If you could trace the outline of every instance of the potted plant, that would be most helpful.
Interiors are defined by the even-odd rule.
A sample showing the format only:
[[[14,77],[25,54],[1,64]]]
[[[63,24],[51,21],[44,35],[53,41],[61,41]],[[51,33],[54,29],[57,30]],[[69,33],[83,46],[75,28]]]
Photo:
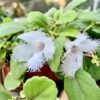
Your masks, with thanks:
[[[4,80],[4,87],[8,90],[14,90],[20,86],[24,88],[19,89],[20,91],[20,95],[16,97],[11,97],[8,99],[21,100],[19,99],[32,100],[56,100],[58,92],[60,92],[64,89],[69,99],[70,100],[99,100],[100,96],[100,90],[96,82],[100,80],[100,41],[98,40],[100,37],[99,35],[100,31],[99,25],[100,23],[99,15],[99,10],[92,11],[91,9],[75,9],[77,6],[86,1],[87,0],[76,1],[74,0],[68,4],[65,8],[60,10],[52,7],[49,11],[44,14],[38,11],[30,12],[25,19],[21,20],[17,22],[5,20],[0,26],[0,38],[6,40],[1,43],[0,49],[2,56],[3,54],[2,60],[7,59],[10,64],[10,70],[5,79]],[[58,84],[63,87],[60,89]],[[6,53],[3,52],[6,51]],[[4,96],[1,97],[4,98]]]

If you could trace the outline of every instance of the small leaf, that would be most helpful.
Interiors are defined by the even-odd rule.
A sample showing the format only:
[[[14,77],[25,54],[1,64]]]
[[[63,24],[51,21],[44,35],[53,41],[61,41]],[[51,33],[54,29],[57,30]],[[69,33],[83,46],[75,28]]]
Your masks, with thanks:
[[[0,37],[2,37],[14,34],[19,32],[24,31],[24,27],[16,23],[12,22],[8,23],[4,23],[0,24]]]
[[[82,70],[78,70],[76,73],[75,78],[65,78],[64,83],[64,88],[68,96],[69,100],[92,100],[90,99],[95,100],[99,100],[100,98],[100,90],[98,86],[97,87],[96,83],[88,73]]]
[[[5,18],[3,18],[3,23],[6,23],[14,21],[9,17]]]
[[[57,24],[62,24],[74,21],[77,17],[77,12],[74,10],[71,10],[67,11],[62,14],[57,22]]]
[[[79,29],[71,26],[69,27],[64,28],[66,29],[61,29],[59,33],[58,34],[58,35],[65,36],[76,37],[80,31]]]
[[[93,26],[92,29],[94,32],[98,33],[99,36],[100,34],[100,27],[98,26]]]
[[[2,38],[4,39],[0,39],[0,49],[3,47],[7,40],[7,38]]]
[[[65,10],[69,10],[74,8],[78,6],[88,0],[72,0],[67,6],[65,9]]]
[[[4,88],[0,83],[0,100],[7,100],[12,98],[11,94],[6,90]]]
[[[49,27],[50,26],[51,26],[55,24],[55,20],[51,17],[47,17]]]
[[[12,58],[10,62],[10,71],[15,79],[19,79],[23,76],[24,76],[26,69],[24,65],[22,64],[24,63],[18,62],[13,58]]]
[[[84,57],[83,66],[85,66],[84,69],[91,74],[92,77],[96,80],[100,80],[100,66],[96,66],[96,64],[92,64],[91,59],[87,57]]]
[[[44,14],[49,17],[53,17],[54,13],[58,10],[54,7],[52,8],[49,10],[47,10],[49,11]]]
[[[13,74],[10,72],[9,72],[4,81],[4,85],[7,90],[11,90],[15,89],[20,85],[23,80],[23,78],[17,79],[14,78],[14,74]]]
[[[8,100],[12,98],[10,94],[5,91],[0,91],[0,100]]]
[[[91,64],[91,66],[88,71],[92,76],[95,80],[100,80],[100,66],[97,67],[95,64]]]
[[[59,19],[63,12],[61,11],[63,10],[57,10],[54,14],[54,19],[57,20]]]
[[[0,59],[4,59],[6,55],[6,50],[5,49],[1,49],[0,52]]]
[[[83,60],[83,66],[85,67],[83,67],[85,71],[89,71],[88,70],[91,66],[91,59],[90,58],[85,56]]]
[[[36,25],[40,26],[41,27],[47,27],[47,23],[48,25],[46,17],[40,12],[36,11],[33,12],[30,12],[28,15],[28,21],[33,24]]]
[[[65,37],[63,36],[59,36],[55,41],[56,50],[55,51],[54,58],[53,59],[49,61],[49,65],[52,71],[57,72],[59,68],[60,64],[60,61],[62,56],[64,43],[65,41]]]
[[[82,30],[86,29],[89,25],[89,23],[83,22],[80,20],[76,20],[70,23],[69,24],[69,25],[80,29],[81,30]]]
[[[36,77],[32,77],[31,79],[27,80],[23,87],[23,91],[25,95],[28,99],[29,100],[34,100],[32,99],[37,100],[56,100],[57,96],[57,89],[55,83],[51,80],[46,77],[41,76],[43,77],[34,76]]]

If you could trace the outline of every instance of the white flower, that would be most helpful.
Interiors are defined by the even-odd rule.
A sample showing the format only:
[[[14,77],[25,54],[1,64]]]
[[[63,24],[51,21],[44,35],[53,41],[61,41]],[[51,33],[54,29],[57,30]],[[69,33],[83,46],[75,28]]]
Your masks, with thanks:
[[[17,37],[20,39],[24,41],[24,42],[16,47],[13,51],[13,52],[12,56],[18,61],[23,61],[27,64],[24,65],[28,68],[29,71],[34,71],[32,72],[38,71],[39,71],[39,70],[43,65],[44,63],[53,58],[54,53],[55,49],[54,43],[52,39],[52,38],[46,36],[45,33],[44,33],[40,31],[34,31],[26,33],[25,33]]]
[[[89,53],[93,51],[94,53],[97,48],[99,43],[97,42],[99,41],[89,39],[89,37],[83,34],[80,34],[80,36],[79,34],[75,40],[71,42],[72,41],[66,41],[65,46],[66,51],[67,51],[64,56],[63,59],[61,67],[61,71],[62,69],[63,75],[64,73],[66,77],[67,76],[74,77],[76,72],[79,68],[82,68],[83,60],[83,52],[85,52]]]

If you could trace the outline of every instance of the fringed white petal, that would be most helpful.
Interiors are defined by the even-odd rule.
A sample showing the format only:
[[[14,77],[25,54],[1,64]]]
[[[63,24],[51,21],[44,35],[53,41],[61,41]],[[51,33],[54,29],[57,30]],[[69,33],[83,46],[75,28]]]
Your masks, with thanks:
[[[65,76],[66,77],[74,77],[76,72],[79,68],[82,68],[82,61],[83,63],[82,59],[83,61],[83,56],[82,52],[78,52],[74,54],[74,53],[71,52],[69,53],[65,56],[65,58],[62,63],[63,63],[61,67],[61,70]]]
[[[78,67],[80,68],[81,67],[82,69],[83,63],[83,52],[81,51],[76,51],[78,52],[74,53]]]
[[[20,45],[16,47],[13,51],[12,58],[13,56],[16,60],[21,61],[26,61],[31,57],[32,57],[34,52],[32,47],[30,45],[26,44],[20,44]]]
[[[79,46],[80,50],[82,50],[84,52],[89,52],[87,53],[94,52],[95,52],[98,46],[100,45],[98,41],[89,39],[86,39],[86,40],[82,42]]]
[[[76,71],[80,68],[82,68],[83,58],[83,52],[87,52],[90,53],[91,51],[95,51],[100,44],[99,42],[91,39],[86,35],[82,34],[81,34],[79,35],[78,35],[76,39],[72,42],[68,41],[65,43],[65,48],[67,52],[65,56],[63,57],[65,58],[62,65],[62,70],[65,75],[65,76],[69,76],[74,77]]]
[[[89,52],[93,51],[94,52],[97,48],[99,44],[99,42],[95,40],[90,39],[87,35],[83,34],[79,34],[81,35],[78,35],[76,40],[72,42],[72,44],[78,47],[81,51],[85,52]]]
[[[55,51],[55,46],[53,41],[52,38],[48,38],[43,41],[44,43],[44,47],[43,51],[45,59],[48,61],[48,60],[52,59]]]
[[[73,45],[71,41],[67,39],[64,46],[65,46],[65,50],[67,51],[67,50],[71,49],[72,45]]]
[[[45,60],[42,52],[38,52],[40,53],[35,53],[33,57],[32,57],[28,60],[26,65],[29,71],[35,72],[40,70],[40,69],[43,65],[45,62]]]
[[[79,34],[76,39],[72,42],[74,46],[75,45],[78,46],[83,42],[88,39],[88,36],[84,34]]]
[[[40,31],[33,31],[29,32],[22,34],[19,36],[18,37],[18,38],[23,40],[28,43],[32,45],[36,45],[35,44],[37,40],[45,39],[46,37],[44,33]]]

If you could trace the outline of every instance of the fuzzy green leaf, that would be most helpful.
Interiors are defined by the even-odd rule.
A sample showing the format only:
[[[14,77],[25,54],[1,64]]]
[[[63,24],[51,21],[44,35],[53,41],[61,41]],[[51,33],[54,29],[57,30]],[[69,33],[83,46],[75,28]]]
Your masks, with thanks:
[[[47,23],[48,25],[46,17],[40,12],[36,11],[33,12],[30,12],[28,15],[28,21],[33,24],[36,25],[40,26],[41,27],[47,27]]]
[[[49,10],[47,10],[49,11],[44,14],[49,17],[53,17],[54,13],[58,10],[54,7],[52,8]]]
[[[65,41],[65,37],[63,36],[59,36],[55,41],[56,50],[55,51],[54,58],[53,59],[49,61],[49,65],[52,71],[57,72],[59,68],[60,64],[60,61],[62,56],[64,43]]]
[[[63,13],[62,10],[57,10],[54,14],[54,19],[57,20],[58,20]]]
[[[14,34],[19,32],[24,31],[25,28],[23,26],[13,22],[9,22],[11,23],[2,23],[0,26],[0,37],[2,37]]]
[[[23,92],[28,99],[29,100],[56,100],[57,96],[57,89],[55,83],[51,80],[46,77],[41,76],[43,77],[34,76],[36,77],[32,77],[31,79],[27,80],[23,87]]]
[[[64,88],[69,98],[69,100],[92,100],[90,99],[95,100],[100,100],[100,90],[98,86],[97,87],[96,83],[88,73],[82,70],[78,70],[76,73],[75,78],[65,78],[64,83]]]
[[[66,29],[61,29],[59,33],[57,34],[63,36],[76,37],[80,31],[79,29],[71,26],[69,27],[64,28]]]
[[[75,20],[77,16],[77,12],[73,10],[68,10],[70,11],[67,11],[62,14],[57,22],[57,24],[62,24],[74,21]]]

